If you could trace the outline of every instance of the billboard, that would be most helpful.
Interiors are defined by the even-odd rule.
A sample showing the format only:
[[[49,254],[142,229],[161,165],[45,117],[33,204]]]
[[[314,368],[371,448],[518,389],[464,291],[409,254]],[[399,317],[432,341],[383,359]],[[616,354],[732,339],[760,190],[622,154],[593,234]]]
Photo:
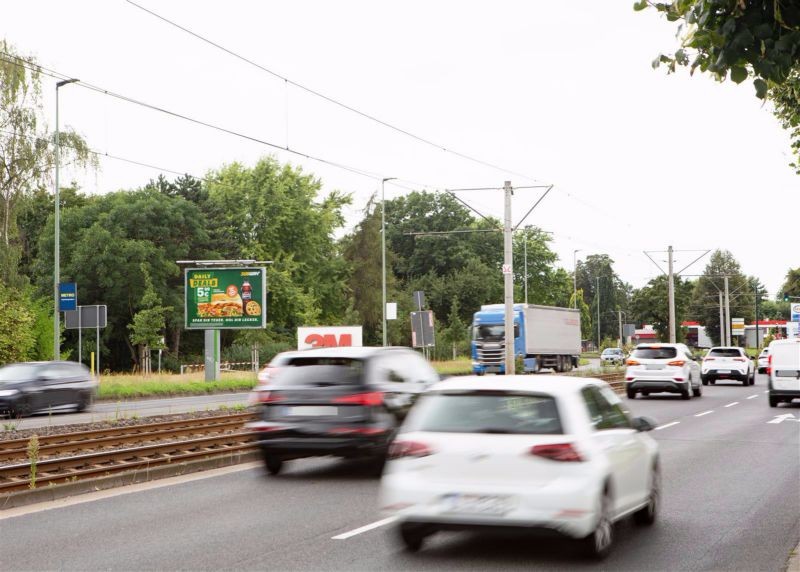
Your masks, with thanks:
[[[800,302],[794,302],[790,304],[790,322],[800,322]]]
[[[731,318],[731,335],[736,336],[743,336],[745,331],[745,326],[743,318]]]
[[[298,327],[298,350],[326,347],[358,347],[362,346],[362,326],[320,326],[318,327]]]
[[[185,328],[190,329],[228,329],[263,328],[266,324],[266,269],[262,267],[241,267],[237,268],[190,268],[185,270]]]
[[[432,311],[426,311],[411,312],[412,340],[412,347],[416,348],[423,347],[431,347],[435,346],[434,318]]]

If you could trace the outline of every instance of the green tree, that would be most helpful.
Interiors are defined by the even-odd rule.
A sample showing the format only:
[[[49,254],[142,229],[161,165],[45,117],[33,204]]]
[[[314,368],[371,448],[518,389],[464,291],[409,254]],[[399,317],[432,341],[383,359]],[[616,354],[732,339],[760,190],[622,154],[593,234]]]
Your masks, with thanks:
[[[36,319],[34,314],[28,306],[28,301],[25,296],[17,290],[9,287],[0,280],[0,363],[6,363],[24,361],[30,358],[34,352],[36,341],[34,330]]]
[[[550,248],[551,239],[549,234],[536,227],[530,226],[520,230],[515,234],[513,247],[514,263],[515,302],[523,302],[525,298],[525,254],[527,250],[528,288],[528,302],[532,304],[551,305],[565,307],[569,305],[569,301],[573,291],[572,279],[569,273],[563,269],[554,267],[559,257]]]
[[[139,366],[145,375],[149,375],[151,371],[149,355],[151,350],[158,350],[166,348],[163,337],[166,324],[166,315],[172,311],[172,307],[163,306],[160,298],[154,289],[147,263],[143,263],[139,266],[144,282],[144,289],[139,306],[139,310],[134,314],[132,323],[128,325],[131,343],[140,347]]]
[[[581,336],[582,340],[589,340],[593,338],[594,334],[593,322],[591,309],[584,299],[584,293],[582,289],[578,289],[571,297],[570,300],[569,307],[575,307],[580,311],[581,321]]]
[[[668,279],[666,275],[660,275],[648,282],[646,286],[634,291],[631,303],[631,311],[633,316],[638,323],[652,325],[662,340],[669,340],[669,313],[668,290]],[[682,338],[682,330],[679,325],[686,319],[692,300],[692,296],[695,287],[694,283],[677,276],[674,280],[674,292],[676,327],[676,338]]]
[[[616,338],[618,334],[618,322],[616,318],[618,309],[628,313],[630,286],[624,283],[618,276],[613,267],[614,261],[607,254],[594,254],[588,256],[582,261],[578,261],[576,269],[576,281],[577,287],[583,290],[592,311],[592,320],[596,322],[599,309],[601,328],[600,337]],[[598,342],[595,322],[595,332],[590,338]]]
[[[780,294],[781,300],[785,294],[786,295],[794,297],[800,297],[800,267],[795,269],[791,269],[787,272],[786,279],[781,288]]]
[[[442,331],[441,336],[445,352],[437,352],[444,357],[451,357],[456,360],[459,349],[464,349],[469,338],[468,333],[468,325],[461,319],[458,298],[452,300],[452,302],[446,328]],[[448,350],[451,350],[452,354],[448,356]]]

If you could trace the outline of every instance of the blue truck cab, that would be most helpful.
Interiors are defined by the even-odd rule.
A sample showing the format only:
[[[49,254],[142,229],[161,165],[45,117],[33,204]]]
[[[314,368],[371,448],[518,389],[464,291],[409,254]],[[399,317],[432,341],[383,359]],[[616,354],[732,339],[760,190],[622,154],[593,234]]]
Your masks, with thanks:
[[[472,327],[471,355],[472,359],[473,373],[480,375],[487,373],[505,373],[505,365],[504,361],[505,353],[505,306],[501,304],[483,305],[480,311],[474,313]],[[525,318],[520,303],[513,306],[514,336],[514,356],[524,356],[526,372],[536,370],[536,358],[525,359],[525,349],[524,338]]]

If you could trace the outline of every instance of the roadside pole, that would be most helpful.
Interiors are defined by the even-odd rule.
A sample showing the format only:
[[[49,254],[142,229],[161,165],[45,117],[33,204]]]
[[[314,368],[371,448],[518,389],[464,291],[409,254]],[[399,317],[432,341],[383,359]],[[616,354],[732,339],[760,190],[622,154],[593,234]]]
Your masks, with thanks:
[[[514,344],[513,299],[513,274],[511,269],[513,264],[511,206],[511,200],[513,192],[510,181],[505,181],[504,186],[504,290],[505,316],[504,322],[505,332],[505,375],[515,375]]]
[[[725,345],[726,335],[725,325],[724,310],[724,306],[723,295],[722,291],[719,291],[719,308],[720,324],[720,328],[719,345]]]
[[[669,311],[669,339],[670,343],[676,343],[676,320],[675,311],[674,288],[673,254],[673,248],[670,244],[668,247],[668,289]]]
[[[97,358],[96,356],[97,371],[96,375],[98,382],[100,379],[100,334],[99,305],[95,305],[96,311],[96,346]]]
[[[79,363],[82,363],[82,329],[81,318],[82,312],[80,307],[78,307],[78,341],[79,359]],[[65,320],[66,323],[66,317]]]
[[[726,339],[725,345],[730,347],[731,343],[731,324],[730,305],[729,282],[729,278],[726,274],[724,277],[725,301],[725,311]]]

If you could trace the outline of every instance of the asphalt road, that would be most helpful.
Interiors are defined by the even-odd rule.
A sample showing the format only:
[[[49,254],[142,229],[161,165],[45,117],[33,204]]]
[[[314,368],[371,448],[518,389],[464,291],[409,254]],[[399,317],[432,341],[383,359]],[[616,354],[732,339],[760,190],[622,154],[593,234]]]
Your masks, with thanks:
[[[541,542],[522,536],[506,537],[465,533],[439,533],[417,554],[405,554],[395,541],[391,523],[382,523],[375,504],[378,481],[369,477],[369,466],[326,459],[295,461],[281,477],[267,478],[259,467],[220,475],[7,518],[0,511],[0,568],[11,570],[53,569],[76,570],[184,569],[309,570],[470,570],[498,569],[717,570],[780,571],[800,538],[800,405],[768,408],[764,376],[759,376],[756,386],[722,385],[704,387],[704,397],[685,401],[675,397],[640,399],[626,402],[634,415],[646,415],[657,421],[660,428],[652,433],[661,446],[664,504],[658,525],[644,530],[625,522],[618,524],[616,549],[601,566],[579,559],[571,542]]]

